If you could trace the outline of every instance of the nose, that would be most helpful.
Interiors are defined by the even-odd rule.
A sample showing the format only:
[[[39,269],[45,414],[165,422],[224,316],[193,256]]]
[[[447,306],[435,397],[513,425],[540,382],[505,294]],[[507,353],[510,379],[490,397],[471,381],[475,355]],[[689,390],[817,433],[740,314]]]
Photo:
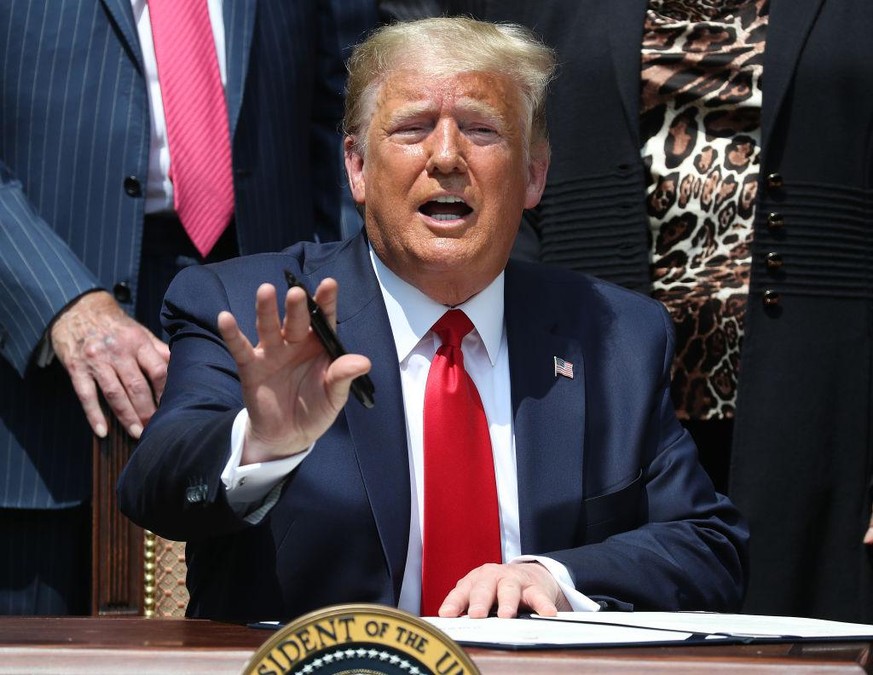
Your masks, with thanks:
[[[467,168],[464,149],[464,140],[461,132],[456,123],[450,120],[441,120],[434,129],[429,140],[428,157],[426,169],[429,174],[439,173],[446,174],[465,172]]]

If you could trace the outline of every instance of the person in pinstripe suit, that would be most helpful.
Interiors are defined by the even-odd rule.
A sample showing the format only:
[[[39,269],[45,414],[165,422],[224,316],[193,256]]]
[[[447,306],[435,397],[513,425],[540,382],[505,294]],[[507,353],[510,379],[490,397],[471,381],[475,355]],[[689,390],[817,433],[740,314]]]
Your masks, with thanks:
[[[154,70],[147,45],[147,0],[56,0],[46,3],[3,0],[0,9],[0,259],[0,614],[88,613],[91,433],[106,434],[106,421],[98,403],[101,393],[133,436],[138,437],[162,389],[169,352],[160,339],[158,312],[165,288],[179,268],[204,262],[185,236],[154,176],[160,129],[150,107]],[[338,122],[341,118],[345,47],[353,45],[378,19],[374,0],[206,0],[217,23],[217,46],[224,61],[225,89],[231,134],[235,203],[234,219],[208,259],[282,248],[302,239],[340,239],[342,192]]]

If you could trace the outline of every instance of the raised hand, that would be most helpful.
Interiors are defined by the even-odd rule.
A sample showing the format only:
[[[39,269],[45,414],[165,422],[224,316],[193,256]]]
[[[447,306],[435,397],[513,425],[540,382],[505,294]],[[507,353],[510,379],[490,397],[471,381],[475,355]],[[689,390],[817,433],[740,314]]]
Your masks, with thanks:
[[[307,448],[327,430],[347,401],[352,380],[370,370],[370,362],[366,357],[354,354],[344,355],[332,362],[310,327],[305,292],[300,288],[290,288],[285,295],[285,318],[280,321],[276,299],[276,290],[271,284],[262,284],[256,292],[256,324],[258,344],[253,346],[239,328],[232,314],[223,311],[218,318],[218,328],[237,365],[249,419],[241,464],[274,460],[295,454]],[[331,325],[335,325],[337,285],[333,279],[324,279],[316,291],[315,298]]]

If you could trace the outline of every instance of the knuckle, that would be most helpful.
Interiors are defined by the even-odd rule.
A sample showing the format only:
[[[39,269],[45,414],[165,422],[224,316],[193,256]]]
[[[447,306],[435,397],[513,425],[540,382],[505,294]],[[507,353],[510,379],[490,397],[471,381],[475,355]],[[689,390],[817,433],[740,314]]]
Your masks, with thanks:
[[[101,388],[104,396],[110,404],[118,403],[126,398],[126,394],[122,388],[120,387],[118,383],[113,382],[113,383],[103,385]]]
[[[92,360],[99,358],[104,354],[104,342],[97,340],[87,340],[82,345],[82,353],[87,359]]]
[[[158,361],[150,363],[144,368],[149,378],[153,381],[160,382],[166,379],[167,369],[167,363],[162,360],[158,360]]]
[[[141,376],[135,376],[128,381],[126,387],[129,393],[134,396],[141,396],[150,393],[150,388],[146,380]]]
[[[138,344],[143,341],[144,333],[138,324],[127,324],[120,327],[117,331],[117,337],[119,342],[133,342]]]

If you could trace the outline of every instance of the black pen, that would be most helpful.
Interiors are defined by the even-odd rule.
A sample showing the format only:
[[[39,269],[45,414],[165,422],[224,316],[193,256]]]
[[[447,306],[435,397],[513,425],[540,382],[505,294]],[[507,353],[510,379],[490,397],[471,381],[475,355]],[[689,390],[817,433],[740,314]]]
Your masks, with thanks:
[[[308,290],[287,268],[284,273],[289,289],[296,286],[303,289],[306,295],[311,327],[324,347],[331,359],[334,360],[347,353],[316,302]],[[351,384],[351,391],[360,402],[367,408],[372,408],[374,404],[374,386],[368,375],[364,374],[354,379]]]

